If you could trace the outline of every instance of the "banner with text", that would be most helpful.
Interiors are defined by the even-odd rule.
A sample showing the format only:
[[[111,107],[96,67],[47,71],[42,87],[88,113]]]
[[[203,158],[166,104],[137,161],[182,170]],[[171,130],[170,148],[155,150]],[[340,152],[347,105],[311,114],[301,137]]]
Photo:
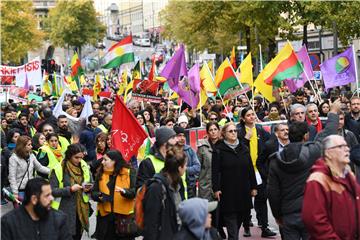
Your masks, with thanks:
[[[11,66],[0,65],[0,71],[1,85],[10,85],[14,84],[14,80],[16,85],[16,86],[23,87],[24,87],[26,79],[27,77],[29,86],[39,85],[43,84],[42,83],[41,62],[40,57],[36,57],[36,58],[24,65],[15,67]]]

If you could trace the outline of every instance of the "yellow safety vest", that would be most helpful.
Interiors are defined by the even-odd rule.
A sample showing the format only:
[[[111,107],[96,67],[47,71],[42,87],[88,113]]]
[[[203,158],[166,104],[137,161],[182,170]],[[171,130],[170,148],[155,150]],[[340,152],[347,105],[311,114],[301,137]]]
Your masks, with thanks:
[[[31,137],[35,137],[34,136],[36,133],[36,129],[34,127],[30,127],[30,131]]]
[[[59,142],[61,147],[61,151],[63,155],[64,157],[65,155],[65,153],[68,147],[71,143],[64,137],[63,136],[59,136]]]
[[[54,168],[56,164],[60,163],[59,162],[56,158],[50,147],[51,146],[45,145],[44,145],[39,148],[39,152],[42,151],[46,153],[48,157],[49,162],[47,166],[50,169]]]
[[[107,134],[108,133],[108,129],[102,124],[97,127],[100,128],[102,132],[106,133]]]
[[[160,173],[164,166],[164,162],[154,156],[150,154],[146,156],[147,159],[148,157],[151,161],[154,167],[155,171],[155,173]],[[187,199],[187,186],[185,174],[181,177],[182,179],[182,180],[185,191],[184,190],[185,199]]]
[[[62,165],[59,163],[57,163],[55,167],[53,169],[54,171],[59,184],[58,188],[63,188],[63,172]],[[90,181],[90,173],[88,164],[83,160],[80,161],[80,166],[83,172],[83,178],[85,183],[91,182]],[[61,199],[61,197],[56,197],[52,202],[51,207],[56,210],[58,210],[60,205]],[[85,203],[89,202],[89,196],[85,193],[83,192],[82,196]]]

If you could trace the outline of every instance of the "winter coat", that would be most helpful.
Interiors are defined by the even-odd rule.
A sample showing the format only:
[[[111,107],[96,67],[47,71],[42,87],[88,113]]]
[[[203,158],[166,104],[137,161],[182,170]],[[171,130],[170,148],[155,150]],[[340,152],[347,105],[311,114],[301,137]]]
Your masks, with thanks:
[[[205,229],[205,223],[207,219],[208,211],[208,205],[207,200],[203,199],[195,198],[182,202],[179,206],[178,211],[179,216],[181,220],[182,224],[180,231],[175,234],[174,240],[193,240],[191,239],[198,240],[211,240],[220,239],[215,230],[215,234],[211,229]]]
[[[164,240],[173,239],[174,234],[178,231],[177,215],[175,198],[174,194],[178,194],[171,189],[168,181],[166,177],[161,173],[159,174],[155,174],[154,178],[158,179],[161,183],[155,181],[149,185],[145,194],[143,202],[144,212],[144,230],[143,232],[144,240]]]
[[[357,144],[351,148],[350,155],[350,160],[358,183],[360,184],[360,144]]]
[[[86,150],[87,150],[87,154],[84,159],[85,161],[90,162],[94,160],[96,160],[96,145],[95,138],[101,131],[101,129],[97,128],[95,128],[95,129],[89,126],[88,126],[81,132],[80,137],[80,143],[85,146]]]
[[[200,139],[197,148],[197,152],[198,158],[200,162],[201,168],[199,176],[199,184],[198,195],[200,198],[204,198],[210,201],[214,200],[214,193],[213,193],[211,181],[212,181],[212,166],[211,168],[213,150],[208,140],[206,139]]]
[[[333,176],[329,168],[323,159],[319,159],[311,169],[311,174],[308,179],[306,184],[303,205],[302,218],[308,231],[310,236],[310,240],[321,239],[352,240],[356,240],[360,239],[359,235],[360,227],[360,185],[357,184],[355,177],[351,171],[347,172],[344,178]]]
[[[50,172],[49,168],[42,166],[38,161],[33,153],[31,153],[28,159],[24,159],[19,157],[16,153],[13,153],[10,158],[9,161],[9,180],[11,189],[14,194],[18,194],[18,190],[24,190],[27,183],[30,179],[34,178],[34,170],[48,175]]]
[[[138,170],[136,182],[136,189],[140,188],[146,181],[154,176],[155,172],[154,166],[149,158],[147,158],[140,162],[140,164]],[[164,157],[163,157],[159,151],[158,147],[155,145],[151,147],[149,154],[150,154],[154,156],[158,159],[162,161],[165,161]]]
[[[278,219],[285,215],[293,213],[300,213],[301,211],[304,192],[304,187],[309,174],[309,172],[315,161],[321,156],[322,148],[321,142],[325,137],[333,134],[337,134],[338,120],[338,115],[333,113],[328,113],[328,121],[325,128],[318,135],[315,142],[301,142],[291,143],[284,147],[283,151],[281,153],[277,152],[275,158],[270,160],[270,164],[267,189],[270,206],[274,217]]]
[[[189,145],[185,145],[184,148],[185,155],[187,156],[187,163],[186,176],[186,180],[188,187],[192,187],[196,185],[196,180],[199,175],[201,166],[198,158],[195,152]]]
[[[352,147],[358,144],[358,141],[354,133],[349,130],[345,129],[341,129],[337,131],[340,136],[343,136],[346,142],[350,149],[352,149]]]
[[[65,214],[60,211],[49,210],[48,217],[45,219],[37,221],[32,220],[29,214],[26,210],[24,206],[20,206],[20,207],[11,211],[5,215],[1,219],[1,239],[5,240],[67,240],[72,239],[66,222],[66,218]]]
[[[225,144],[223,140],[220,140],[215,146],[212,158],[212,187],[214,192],[220,191],[222,192],[220,202],[220,209],[221,213],[243,212],[249,211],[252,207],[251,190],[256,188],[257,184],[254,170],[250,155],[249,149],[245,145],[240,142],[238,146],[234,149],[231,148]]]
[[[352,132],[354,133],[357,138],[358,142],[360,142],[360,120],[354,120],[351,115],[351,113],[349,113],[345,115],[345,120],[344,125],[345,129],[347,129]]]
[[[61,201],[60,203],[59,210],[63,211],[67,216],[67,223],[69,227],[70,234],[73,236],[76,232],[76,216],[77,212],[76,207],[76,192],[72,192],[70,191],[71,185],[70,175],[68,171],[69,170],[63,170],[63,188],[59,188],[59,183],[55,173],[55,171],[51,171],[50,178],[50,183],[52,190],[52,194],[54,198],[56,198],[61,197]]]

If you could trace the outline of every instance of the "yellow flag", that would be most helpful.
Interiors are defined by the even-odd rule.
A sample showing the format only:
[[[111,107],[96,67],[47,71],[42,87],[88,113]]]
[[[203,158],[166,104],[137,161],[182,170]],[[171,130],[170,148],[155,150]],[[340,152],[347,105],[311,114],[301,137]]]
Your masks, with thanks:
[[[117,93],[117,95],[121,96],[122,94],[123,96],[126,87],[122,81],[120,84],[119,82],[119,89]]]
[[[93,94],[93,100],[96,101],[98,100],[98,95],[101,91],[101,85],[100,76],[101,75],[97,74],[95,76],[95,82],[93,88],[94,93]]]
[[[254,87],[256,87],[256,89],[255,93],[258,92],[259,92],[270,102],[272,102],[276,100],[274,96],[273,95],[273,89],[272,85],[269,85],[265,83],[265,79],[264,72],[263,70],[258,76],[255,81],[254,83]]]
[[[206,102],[208,98],[207,93],[208,92],[213,92],[211,93],[217,92],[217,87],[215,86],[213,78],[207,63],[205,62],[202,67],[200,73],[200,85],[201,89],[200,94],[200,99],[201,101],[199,103],[198,108],[203,106]]]
[[[214,62],[215,61],[211,60],[207,62],[208,67],[212,75],[214,74]]]
[[[252,68],[253,68],[251,56],[251,52],[250,52],[240,65],[240,78],[239,78],[241,83],[247,83],[251,88],[253,84],[253,75]]]
[[[86,83],[85,78],[84,74],[83,76],[82,74],[80,77],[80,84],[83,85]]]
[[[73,91],[78,91],[78,87],[76,83],[77,82],[73,80],[71,76],[68,76],[67,81],[68,79],[70,90]]]
[[[171,96],[168,98],[171,100],[177,99],[179,97],[177,93],[175,92],[173,92]]]
[[[126,104],[127,99],[128,91],[129,93],[130,89],[134,88],[133,87],[134,80],[133,80],[127,85],[124,97],[124,101]]]

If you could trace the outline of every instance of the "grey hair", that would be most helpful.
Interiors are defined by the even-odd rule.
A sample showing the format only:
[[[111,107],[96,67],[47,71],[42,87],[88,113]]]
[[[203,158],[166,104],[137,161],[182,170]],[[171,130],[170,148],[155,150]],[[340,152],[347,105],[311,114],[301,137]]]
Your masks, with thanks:
[[[325,150],[329,149],[329,148],[333,147],[333,142],[335,138],[342,137],[338,135],[330,135],[326,137],[321,141],[322,149],[322,156],[324,156]]]
[[[296,109],[300,108],[305,112],[306,109],[304,105],[296,103],[296,104],[291,105],[290,110],[290,116],[293,116]]]
[[[280,129],[279,128],[281,125],[288,126],[288,123],[287,123],[283,122],[285,123],[280,123],[276,124],[274,128],[274,132],[276,132]]]
[[[306,105],[306,110],[307,112],[310,107],[315,107],[318,111],[318,106],[314,103],[310,103]]]

